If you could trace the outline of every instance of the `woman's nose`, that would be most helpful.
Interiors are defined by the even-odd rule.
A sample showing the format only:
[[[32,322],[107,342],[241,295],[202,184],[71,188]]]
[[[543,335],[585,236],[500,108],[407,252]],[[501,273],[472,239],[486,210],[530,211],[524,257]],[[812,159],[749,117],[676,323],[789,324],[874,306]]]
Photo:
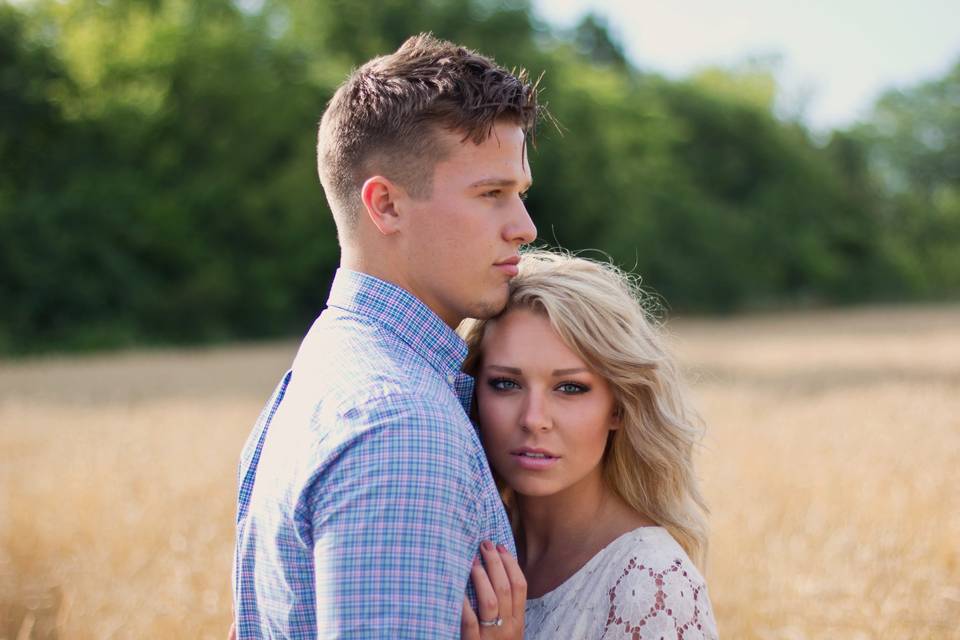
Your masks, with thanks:
[[[527,431],[546,431],[552,427],[552,422],[545,401],[537,394],[530,394],[527,398],[525,406],[521,418],[521,427]]]

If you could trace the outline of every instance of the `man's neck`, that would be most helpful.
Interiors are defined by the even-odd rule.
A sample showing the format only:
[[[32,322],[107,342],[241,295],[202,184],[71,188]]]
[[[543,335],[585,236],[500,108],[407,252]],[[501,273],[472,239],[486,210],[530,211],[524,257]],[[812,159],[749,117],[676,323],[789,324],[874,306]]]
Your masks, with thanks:
[[[435,301],[425,297],[412,280],[406,276],[405,270],[387,260],[385,256],[371,256],[368,252],[352,251],[344,248],[341,255],[340,268],[347,269],[369,275],[399,287],[415,297],[428,307],[448,326],[452,329],[456,329],[463,317],[449,317]]]
[[[393,268],[383,259],[371,259],[360,252],[344,248],[340,262],[340,268],[363,273],[400,287],[414,295],[416,294],[402,276],[402,270]]]

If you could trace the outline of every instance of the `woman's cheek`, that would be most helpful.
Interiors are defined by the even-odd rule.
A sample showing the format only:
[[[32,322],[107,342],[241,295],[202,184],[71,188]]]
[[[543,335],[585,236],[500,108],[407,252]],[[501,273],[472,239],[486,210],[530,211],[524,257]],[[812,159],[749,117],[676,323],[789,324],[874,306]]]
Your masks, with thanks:
[[[503,415],[504,411],[501,403],[495,398],[487,398],[482,404],[479,413],[481,432],[488,438],[495,438],[503,431]]]

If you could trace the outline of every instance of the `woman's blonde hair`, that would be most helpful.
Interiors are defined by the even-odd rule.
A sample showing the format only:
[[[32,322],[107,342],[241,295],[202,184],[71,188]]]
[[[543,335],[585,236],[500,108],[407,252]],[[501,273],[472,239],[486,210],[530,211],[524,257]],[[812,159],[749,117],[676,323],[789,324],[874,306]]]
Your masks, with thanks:
[[[611,433],[604,459],[604,479],[630,506],[666,528],[696,564],[702,565],[706,557],[707,542],[706,505],[698,487],[693,460],[694,450],[702,435],[702,422],[692,405],[673,358],[667,350],[658,325],[642,306],[643,294],[634,280],[615,266],[565,254],[537,249],[523,254],[518,275],[511,281],[509,300],[502,314],[518,307],[545,314],[565,344],[612,386],[621,427]],[[481,343],[488,320],[465,320],[458,329],[470,348],[463,370],[475,376],[481,367]],[[516,509],[511,490],[500,483],[502,493],[516,527]]]

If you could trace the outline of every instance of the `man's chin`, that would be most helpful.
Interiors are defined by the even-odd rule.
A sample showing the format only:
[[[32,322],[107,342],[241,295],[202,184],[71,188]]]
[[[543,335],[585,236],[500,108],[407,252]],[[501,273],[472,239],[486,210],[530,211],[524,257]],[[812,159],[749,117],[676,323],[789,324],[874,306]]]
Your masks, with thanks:
[[[471,310],[470,317],[482,320],[490,319],[500,314],[506,307],[508,300],[508,290],[505,288],[504,292],[491,299],[482,301],[475,305]]]

